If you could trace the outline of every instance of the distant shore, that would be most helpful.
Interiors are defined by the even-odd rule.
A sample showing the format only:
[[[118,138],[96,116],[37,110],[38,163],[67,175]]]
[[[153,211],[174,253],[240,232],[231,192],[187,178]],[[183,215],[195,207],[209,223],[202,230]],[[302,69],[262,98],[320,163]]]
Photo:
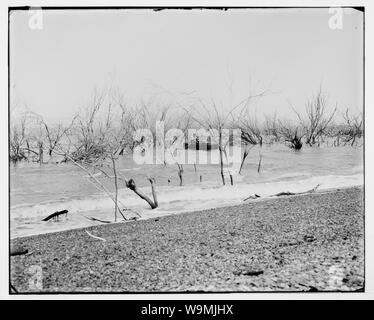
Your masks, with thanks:
[[[225,207],[131,222],[98,226],[14,239],[11,244],[27,248],[28,254],[11,257],[11,284],[19,293],[30,292],[220,292],[273,291],[361,291],[364,286],[364,215],[362,186],[318,193],[276,198],[229,207]],[[29,284],[37,276],[39,280]]]

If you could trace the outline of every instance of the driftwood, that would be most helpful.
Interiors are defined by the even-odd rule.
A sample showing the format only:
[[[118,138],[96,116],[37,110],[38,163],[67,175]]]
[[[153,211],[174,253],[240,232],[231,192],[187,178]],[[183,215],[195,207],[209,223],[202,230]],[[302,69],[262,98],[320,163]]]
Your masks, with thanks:
[[[48,216],[41,221],[47,221],[53,218],[56,218],[63,214],[67,214],[68,212],[68,210],[64,210],[60,211],[57,211]]]
[[[298,193],[290,192],[282,192],[272,195],[271,196],[271,197],[278,196],[276,197],[281,196],[297,195],[310,193],[314,193],[320,185],[318,184],[317,186],[309,190],[302,192],[296,192]]]
[[[11,246],[10,251],[10,256],[14,256],[27,254],[28,252],[28,250],[20,246],[16,246],[18,245],[14,246]]]
[[[240,270],[238,271],[234,271],[233,274],[237,276],[242,276],[240,275],[249,276],[258,276],[264,273],[264,271],[262,270]]]
[[[246,201],[252,199],[256,199],[260,198],[260,196],[256,194],[253,195],[248,197],[243,200],[244,201]]]
[[[88,219],[94,221],[105,223],[111,223],[111,221],[103,220],[93,217],[84,216]]]
[[[103,241],[104,241],[105,243],[106,239],[96,236],[95,236],[87,231],[88,230],[85,230],[88,235],[93,238],[98,240]]]

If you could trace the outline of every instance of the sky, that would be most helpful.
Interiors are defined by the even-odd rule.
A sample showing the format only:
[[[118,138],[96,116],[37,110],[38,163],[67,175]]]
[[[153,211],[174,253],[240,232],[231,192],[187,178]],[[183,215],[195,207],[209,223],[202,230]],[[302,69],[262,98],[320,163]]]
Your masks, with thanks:
[[[255,94],[266,89],[270,92],[251,106],[256,114],[270,114],[276,111],[278,115],[288,117],[291,113],[291,103],[299,112],[321,85],[332,107],[337,103],[339,110],[349,108],[354,113],[361,112],[363,104],[363,13],[352,9],[344,9],[341,29],[333,29],[328,25],[333,15],[327,8],[306,9],[233,9],[225,11],[217,10],[164,10],[156,12],[148,9],[132,10],[42,10],[42,29],[31,29],[29,22],[34,15],[27,11],[12,11],[10,18],[10,79],[11,109],[25,107],[41,115],[48,121],[65,122],[90,99],[94,88],[114,83],[120,88],[129,103],[136,103],[147,98],[154,92],[166,90],[180,96],[191,92],[205,99],[215,99],[223,108],[240,101],[251,93]]]

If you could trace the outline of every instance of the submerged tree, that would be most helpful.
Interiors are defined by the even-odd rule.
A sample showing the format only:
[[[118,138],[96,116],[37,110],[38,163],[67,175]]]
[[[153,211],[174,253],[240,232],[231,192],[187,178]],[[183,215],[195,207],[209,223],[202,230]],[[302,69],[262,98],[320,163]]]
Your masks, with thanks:
[[[358,138],[359,140],[363,135],[363,120],[362,113],[358,114],[357,116],[353,116],[349,114],[349,112],[348,107],[343,115],[344,122],[343,127],[343,128],[339,133],[343,136],[343,141],[346,145],[348,142],[352,147]]]
[[[27,160],[28,156],[27,156],[26,152],[30,152],[28,145],[28,131],[27,114],[23,114],[18,121],[15,119],[11,119],[11,122],[9,136],[9,146],[10,152],[9,157],[12,162],[17,162],[21,160]]]
[[[256,117],[252,115],[252,114],[247,107],[242,112],[238,114],[236,121],[234,121],[238,126],[241,131],[241,142],[244,149],[242,156],[241,162],[238,173],[240,174],[244,165],[244,163],[249,153],[250,149],[256,145],[262,147],[263,141],[263,134]],[[259,159],[258,172],[260,171],[262,155],[260,150]]]
[[[269,136],[270,138],[270,143],[275,142],[279,142],[280,138],[279,131],[279,126],[276,113],[275,112],[272,116],[266,115],[265,116],[264,131],[265,135]]]
[[[302,128],[296,125],[296,126],[289,122],[290,121],[284,122],[278,120],[279,127],[278,125],[279,134],[282,138],[288,145],[291,149],[298,150],[302,149],[302,139],[305,134],[302,132]]]
[[[318,138],[323,137],[336,112],[337,108],[336,106],[329,115],[328,113],[328,103],[326,94],[323,92],[321,86],[318,91],[314,97],[310,100],[307,103],[305,111],[305,118],[298,112],[294,108],[294,111],[297,115],[305,131],[305,140],[308,145],[312,146],[317,143]]]
[[[229,144],[229,136],[225,136],[225,130],[226,130],[234,125],[238,127],[236,122],[237,118],[236,113],[243,113],[243,109],[247,109],[253,99],[259,98],[265,95],[268,91],[268,89],[257,94],[251,94],[246,97],[236,104],[232,104],[228,106],[221,105],[220,109],[217,105],[216,101],[212,98],[208,103],[199,98],[195,98],[192,106],[192,110],[187,110],[196,123],[206,130],[209,133],[213,143],[217,145],[219,153],[219,159],[220,173],[223,185],[226,184],[224,172],[224,155],[227,155],[226,148]]]

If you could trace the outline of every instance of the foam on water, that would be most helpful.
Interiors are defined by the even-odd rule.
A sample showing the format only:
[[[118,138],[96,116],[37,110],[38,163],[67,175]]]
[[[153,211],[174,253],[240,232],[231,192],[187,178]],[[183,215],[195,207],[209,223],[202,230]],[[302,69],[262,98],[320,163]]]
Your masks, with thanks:
[[[297,173],[289,175],[282,175],[275,177],[275,181],[262,182],[252,184],[239,182],[232,186],[228,185],[224,186],[201,185],[189,186],[159,186],[157,190],[158,194],[159,208],[151,210],[145,202],[128,189],[121,189],[119,193],[119,199],[127,208],[134,209],[141,213],[143,219],[197,210],[233,205],[242,203],[245,198],[256,193],[265,198],[277,193],[286,191],[295,192],[301,192],[311,189],[319,184],[319,189],[325,189],[363,185],[363,177],[362,173],[343,176],[332,175],[318,176],[313,176],[302,173]],[[69,199],[39,203],[35,205],[22,204],[11,207],[11,238],[90,226],[99,224],[86,218],[93,217],[103,220],[114,221],[113,212],[114,208],[112,200],[104,195],[97,195],[76,199]],[[54,211],[69,210],[68,215],[57,222],[52,221],[46,222],[40,221]],[[143,191],[150,195],[151,191],[149,187],[143,187]],[[288,177],[300,179],[288,181]],[[286,180],[276,181],[281,177]]]

